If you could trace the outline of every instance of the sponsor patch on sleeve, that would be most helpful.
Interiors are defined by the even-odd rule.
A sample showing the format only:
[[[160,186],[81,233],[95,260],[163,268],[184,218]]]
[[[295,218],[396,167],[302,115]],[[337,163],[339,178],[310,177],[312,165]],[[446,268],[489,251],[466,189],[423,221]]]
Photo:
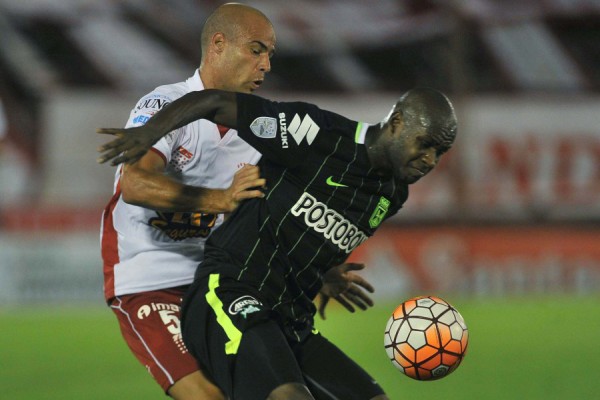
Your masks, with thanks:
[[[168,97],[160,94],[151,94],[141,99],[136,105],[134,111],[135,114],[152,115],[159,111],[166,106],[171,103],[172,100]]]

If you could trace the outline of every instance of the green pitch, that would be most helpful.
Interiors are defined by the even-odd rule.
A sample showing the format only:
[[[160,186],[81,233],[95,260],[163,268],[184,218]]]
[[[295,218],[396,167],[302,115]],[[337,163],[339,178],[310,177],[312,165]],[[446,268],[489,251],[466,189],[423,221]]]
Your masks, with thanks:
[[[448,300],[460,310],[469,327],[471,340],[468,354],[459,369],[444,379],[432,382],[416,382],[402,375],[388,360],[382,345],[385,323],[396,304],[379,304],[373,309],[351,315],[341,308],[329,307],[327,321],[318,321],[318,328],[366,368],[386,390],[391,399],[489,399],[584,399],[597,398],[600,388],[600,297],[528,298],[490,301],[457,299],[447,296]],[[121,340],[115,320],[108,307],[83,309],[28,309],[0,311],[0,397],[13,400],[76,399],[162,400],[166,398],[145,370],[138,364]]]

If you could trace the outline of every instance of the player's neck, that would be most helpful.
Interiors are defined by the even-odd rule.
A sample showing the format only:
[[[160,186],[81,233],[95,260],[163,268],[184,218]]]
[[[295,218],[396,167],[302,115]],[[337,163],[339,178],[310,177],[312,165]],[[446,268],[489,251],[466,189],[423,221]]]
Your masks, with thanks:
[[[365,137],[365,145],[370,162],[373,168],[381,175],[387,175],[386,171],[388,170],[386,163],[387,157],[386,159],[385,149],[381,142],[382,142],[381,138],[383,133],[379,124],[370,126],[367,131]]]
[[[201,64],[199,71],[200,78],[202,82],[204,89],[219,89],[218,86],[215,81],[213,72],[210,67],[205,66],[207,65]]]

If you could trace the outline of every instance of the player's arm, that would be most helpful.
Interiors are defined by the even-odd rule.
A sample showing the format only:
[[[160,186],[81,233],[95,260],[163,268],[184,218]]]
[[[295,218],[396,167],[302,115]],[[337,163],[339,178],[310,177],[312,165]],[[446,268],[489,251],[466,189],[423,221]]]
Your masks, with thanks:
[[[224,125],[237,130],[237,102],[235,93],[211,89],[188,93],[162,109],[156,114],[143,126],[131,128],[100,128],[96,132],[118,136],[114,140],[100,147],[98,151],[103,153],[98,159],[99,164],[111,160],[112,165],[123,163],[132,163],[138,160],[163,136],[176,129],[186,125],[191,122],[200,119],[207,119],[218,124]]]
[[[353,304],[363,310],[374,305],[373,300],[367,295],[365,291],[372,293],[374,292],[374,288],[366,279],[351,271],[356,271],[364,269],[365,265],[357,263],[346,263],[333,267],[328,270],[324,276],[323,286],[320,291],[320,302],[318,306],[318,312],[322,319],[326,319],[325,314],[325,310],[330,298],[334,298],[345,308],[351,312],[355,311]]]
[[[138,162],[124,165],[120,182],[123,200],[127,203],[159,211],[216,213],[231,212],[244,200],[249,198],[260,197],[264,195],[257,187],[264,186],[265,180],[260,178],[258,166],[246,165],[236,172],[231,186],[227,189],[211,189],[187,185],[174,180],[163,173],[165,165],[163,158],[153,151],[148,151]]]

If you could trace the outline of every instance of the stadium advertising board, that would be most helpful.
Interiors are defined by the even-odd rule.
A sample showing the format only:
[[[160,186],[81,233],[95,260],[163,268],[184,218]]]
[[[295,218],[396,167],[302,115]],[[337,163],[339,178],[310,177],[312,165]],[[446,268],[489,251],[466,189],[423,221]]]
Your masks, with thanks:
[[[497,296],[539,293],[547,294],[565,292],[581,294],[600,291],[600,250],[597,230],[565,227],[516,226],[472,227],[424,227],[400,228],[387,226],[382,228],[370,239],[353,253],[350,260],[367,264],[365,275],[376,286],[378,295],[386,298],[437,293],[458,293],[466,295]]]

